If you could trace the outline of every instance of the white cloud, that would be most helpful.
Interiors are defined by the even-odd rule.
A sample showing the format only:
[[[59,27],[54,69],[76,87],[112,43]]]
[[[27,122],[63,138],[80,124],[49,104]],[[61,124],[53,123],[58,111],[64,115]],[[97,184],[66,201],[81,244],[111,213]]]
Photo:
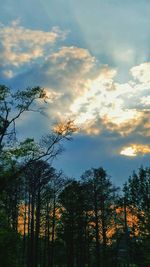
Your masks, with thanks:
[[[71,101],[83,93],[86,89],[86,84],[88,77],[92,76],[93,69],[96,63],[95,58],[91,56],[88,50],[82,48],[74,47],[62,47],[56,52],[51,54],[45,61],[42,66],[38,69],[39,77],[43,77],[41,79],[45,80],[46,86],[51,87],[58,92],[58,91],[69,97],[69,101]]]
[[[130,131],[132,131],[138,123],[141,116],[141,113],[135,109],[131,109],[128,107],[124,108],[124,101],[123,97],[128,93],[132,93],[132,87],[128,84],[123,84],[115,83],[113,79],[116,74],[116,71],[111,69],[107,68],[107,74],[108,75],[104,76],[105,71],[102,68],[99,75],[96,79],[92,80],[88,80],[85,84],[87,89],[81,96],[75,98],[73,102],[70,106],[71,112],[76,115],[76,122],[80,124],[85,124],[90,121],[96,121],[96,125],[99,118],[100,125],[103,121],[103,125],[110,130],[118,130],[121,134],[125,134],[129,132],[129,128],[125,129],[130,123],[132,120],[132,127],[130,124]]]
[[[41,85],[42,80],[42,87],[46,87],[51,96],[51,92],[56,93],[56,96],[51,103],[55,103],[49,106],[49,116],[56,120],[69,117],[75,119],[76,115],[70,108],[75,99],[87,92],[88,89],[89,91],[88,82],[90,76],[91,80],[95,75],[96,59],[91,55],[90,55],[89,51],[85,49],[71,46],[72,47],[61,47],[57,52],[53,53],[46,58],[43,64],[33,69],[33,74],[36,73],[36,83]],[[25,76],[24,80],[29,79],[34,81],[34,76],[31,71],[27,78]],[[90,124],[91,126],[91,119]],[[112,72],[111,75],[112,78]]]
[[[85,132],[92,135],[101,133],[104,128],[111,132],[116,132],[124,136],[136,132],[141,135],[150,136],[148,106],[145,98],[148,92],[149,86],[148,84],[142,83],[137,80],[132,79],[124,83],[116,82],[117,71],[107,66],[103,66],[99,68],[96,60],[86,49],[75,47],[62,47],[58,50],[47,57],[42,65],[36,69],[33,69],[33,74],[36,73],[36,83],[40,85],[41,80],[42,82],[42,86],[48,88],[50,96],[53,91],[53,96],[49,101],[51,104],[48,111],[49,117],[55,120],[69,118],[74,119],[76,124]],[[30,74],[31,78],[35,79],[31,72]]]
[[[93,66],[95,62],[95,58],[91,56],[87,49],[80,48],[71,46],[72,47],[63,47],[57,52],[52,54],[48,59],[53,66],[54,67],[58,68],[56,69],[58,70],[64,74],[67,74],[68,72],[69,76],[70,78],[73,74],[73,78],[75,75],[80,77],[89,72],[89,71]]]
[[[24,80],[30,81],[46,88],[49,95],[48,102],[52,104],[49,109],[49,113],[55,119],[64,117],[65,118],[69,117],[74,119],[77,124],[85,131],[89,134],[99,134],[105,127],[110,131],[115,131],[123,135],[127,135],[139,128],[140,134],[144,133],[148,136],[150,131],[148,125],[149,121],[146,114],[148,110],[149,99],[147,96],[150,85],[150,61],[131,68],[132,79],[124,83],[116,82],[118,71],[106,65],[99,67],[99,64],[95,57],[92,56],[87,49],[71,46],[64,46],[54,50],[46,50],[55,44],[56,40],[65,38],[66,34],[57,28],[54,28],[49,32],[27,29],[23,27],[17,22],[14,22],[9,26],[0,25],[1,48],[0,53],[1,63],[4,67],[2,71],[3,75],[8,78],[12,78],[14,69],[27,63],[31,63],[38,59],[41,59],[40,64],[33,65],[28,74],[24,76]],[[129,50],[123,57],[132,56],[133,51]]]
[[[141,99],[141,103],[147,107],[149,107],[150,109],[150,95],[148,96],[143,96]]]
[[[149,145],[137,144],[131,144],[131,145],[124,147],[120,152],[120,154],[126,156],[131,157],[135,157],[139,155],[141,155],[150,154],[150,147]]]
[[[89,78],[84,80],[84,88],[82,88],[82,92],[79,96],[75,95],[71,104],[67,107],[70,112],[70,116],[74,116],[76,123],[83,127],[85,131],[93,133],[98,134],[104,126],[106,128],[110,131],[114,131],[118,132],[122,135],[129,135],[139,127],[140,128],[139,133],[141,134],[145,132],[146,136],[148,133],[147,125],[148,123],[146,112],[147,112],[147,103],[143,95],[148,88],[141,83],[135,82],[131,80],[123,84],[115,82],[114,79],[117,73],[115,69],[110,69],[107,65],[107,67],[102,68],[94,79],[89,77]],[[135,94],[137,94],[137,102],[143,101],[143,107],[136,108],[129,103],[135,100]],[[139,95],[138,88],[140,88],[140,93]]]
[[[4,66],[13,66],[18,67],[26,63],[31,62],[39,58],[44,57],[47,51],[47,48],[52,46],[59,39],[64,39],[66,36],[66,32],[61,31],[58,27],[53,27],[51,31],[47,31],[28,29],[24,27],[19,24],[19,21],[14,21],[10,26],[6,26],[2,24],[0,24],[0,34],[1,44],[0,55],[1,65]]]
[[[139,65],[132,68],[131,69],[131,73],[134,78],[135,79],[136,79],[142,83],[146,83],[150,84],[150,62],[146,62],[144,63],[143,63]]]
[[[120,153],[120,155],[122,155],[131,157],[135,157],[136,156],[136,152],[134,148],[135,147],[130,146],[132,147],[128,146],[130,147],[123,148]]]

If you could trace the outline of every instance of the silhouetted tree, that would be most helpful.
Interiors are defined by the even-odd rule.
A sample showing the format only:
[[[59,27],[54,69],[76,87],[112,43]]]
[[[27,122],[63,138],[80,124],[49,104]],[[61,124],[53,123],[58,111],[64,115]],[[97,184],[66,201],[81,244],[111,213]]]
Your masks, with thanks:
[[[76,265],[79,267],[81,267],[85,266],[85,213],[84,198],[84,194],[82,185],[78,182],[77,181],[73,181],[69,183],[69,184],[62,192],[59,197],[61,205],[62,205],[62,211],[61,218],[63,225],[62,232],[63,230],[63,237],[65,241],[66,253],[67,266],[72,267]]]
[[[113,221],[113,219],[115,208],[115,202],[116,198],[115,194],[117,190],[112,184],[105,170],[102,168],[94,169],[93,167],[93,169],[86,171],[82,176],[82,180],[87,189],[87,193],[89,200],[90,205],[89,207],[91,210],[93,216],[93,220],[95,232],[96,248],[96,265],[97,267],[102,266],[107,266],[107,244],[109,240],[108,239],[107,233]]]

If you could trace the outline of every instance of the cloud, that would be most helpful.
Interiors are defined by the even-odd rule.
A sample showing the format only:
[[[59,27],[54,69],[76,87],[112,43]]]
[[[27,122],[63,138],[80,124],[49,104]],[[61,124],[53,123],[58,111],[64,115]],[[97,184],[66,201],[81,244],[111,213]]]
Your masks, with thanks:
[[[100,128],[106,128],[110,131],[114,131],[118,132],[122,135],[127,135],[134,131],[139,124],[141,124],[141,120],[143,116],[143,111],[135,108],[131,108],[128,105],[128,99],[126,99],[126,95],[133,97],[133,87],[130,83],[122,84],[117,83],[113,80],[116,74],[116,71],[107,67],[107,70],[102,68],[98,76],[93,80],[88,80],[86,84],[87,90],[80,96],[75,98],[73,102],[70,107],[71,112],[76,115],[76,122],[80,124],[84,124],[85,129],[85,124],[89,125],[91,120],[93,125],[96,129]],[[97,130],[92,132],[99,133],[99,131]],[[92,122],[96,122],[95,124]]]
[[[51,55],[47,54],[47,56],[41,64],[34,64],[30,70],[20,75],[14,79],[14,83],[17,79],[17,82],[21,81],[24,86],[26,80],[30,81],[31,84],[35,84],[35,82],[43,86],[45,86],[54,90],[63,92],[65,94],[74,94],[77,98],[77,94],[80,94],[81,90],[82,94],[85,86],[85,82],[89,79],[87,78],[92,75],[95,62],[95,58],[91,56],[88,50],[82,48],[72,47],[62,47],[56,52],[51,52]]]
[[[150,107],[150,95],[148,96],[143,96],[141,99],[141,103],[147,107],[147,106]]]
[[[120,152],[120,154],[126,156],[131,157],[135,157],[141,155],[150,154],[150,145],[136,144],[131,144],[131,145],[124,147]]]
[[[49,107],[46,114],[55,121],[69,118],[74,119],[75,122],[81,130],[81,132],[90,135],[99,135],[106,130],[111,133],[115,133],[125,137],[135,133],[141,136],[150,136],[150,128],[148,100],[147,95],[149,92],[149,84],[141,82],[137,79],[135,80],[134,72],[133,74],[133,78],[125,83],[116,82],[116,78],[119,71],[106,65],[99,65],[95,58],[91,55],[87,49],[70,46],[65,46],[47,56],[41,65],[34,65],[32,69],[23,76],[18,77],[22,84],[26,82],[25,86],[28,86],[27,82],[30,81],[30,86],[37,84],[43,87],[45,87],[51,96],[49,101]],[[138,68],[140,66],[135,66],[134,69]],[[130,72],[133,72],[133,67]]]
[[[137,127],[140,123],[142,118],[141,114],[134,110],[121,110],[120,108],[120,112],[118,109],[119,114],[114,116],[110,115],[110,116],[105,115],[102,120],[104,127],[111,132],[115,132],[125,137],[136,132]],[[116,110],[115,113],[117,113]]]
[[[49,106],[47,111],[47,115],[52,119],[52,123],[56,120],[67,118],[75,118],[75,114],[71,110],[70,108],[75,99],[87,92],[89,89],[87,85],[89,78],[94,79],[96,71],[96,59],[90,54],[88,50],[79,47],[67,46],[69,47],[64,46],[66,47],[62,47],[55,52],[51,52],[51,54],[46,57],[42,64],[34,64],[30,70],[26,72],[19,75],[13,79],[15,86],[20,87],[27,87],[30,83],[30,87],[31,86],[39,85],[46,88],[48,94],[55,96],[53,99],[50,96],[51,101],[48,100]],[[108,77],[108,72],[106,74]]]
[[[85,77],[87,80],[90,70],[92,73],[92,69],[95,63],[95,58],[91,56],[88,50],[76,47],[61,47],[58,52],[54,53],[53,53],[48,57],[47,58],[42,67],[39,69],[40,73],[44,73],[45,77],[46,76],[49,83],[53,83],[54,87],[58,87],[56,89],[65,87],[65,93],[70,92],[76,94],[84,88],[83,81],[85,84]]]
[[[131,73],[134,78],[135,79],[142,83],[146,83],[150,84],[150,62],[147,62],[143,63],[139,65],[132,68],[131,69]]]
[[[23,87],[39,85],[46,88],[48,97],[47,100],[49,107],[47,111],[47,116],[51,117],[55,120],[67,118],[73,119],[82,132],[92,135],[98,135],[106,130],[112,133],[114,132],[122,136],[127,136],[135,133],[146,136],[150,136],[149,117],[149,100],[148,96],[150,88],[150,62],[143,63],[130,69],[131,79],[123,83],[117,81],[119,69],[109,67],[108,65],[103,65],[86,49],[80,47],[70,46],[64,46],[57,48],[56,43],[57,39],[65,39],[66,33],[55,27],[49,32],[27,29],[23,27],[18,22],[14,22],[9,26],[0,25],[0,36],[2,40],[1,45],[0,53],[3,75],[11,81],[18,85]],[[20,72],[16,77],[12,78],[16,70]],[[128,56],[133,51],[128,50]]]
[[[1,41],[0,52],[1,67],[4,68],[3,74],[7,77],[12,77],[8,74],[13,71],[11,68],[18,70],[16,69],[28,63],[33,63],[36,59],[44,58],[49,50],[55,43],[59,39],[63,40],[66,36],[67,33],[62,31],[57,27],[53,27],[51,31],[47,31],[29,29],[24,27],[19,24],[21,23],[17,20],[11,23],[8,27],[1,23],[0,26],[0,37]],[[5,70],[5,68],[9,68],[11,69]]]

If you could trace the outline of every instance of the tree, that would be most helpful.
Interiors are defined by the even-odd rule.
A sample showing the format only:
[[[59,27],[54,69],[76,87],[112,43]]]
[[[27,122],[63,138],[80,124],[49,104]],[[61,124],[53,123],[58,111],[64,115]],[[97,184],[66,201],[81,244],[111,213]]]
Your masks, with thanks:
[[[73,121],[70,120],[65,123],[60,123],[55,127],[54,128],[52,132],[41,138],[40,142],[38,143],[33,140],[35,139],[27,138],[23,141],[17,143],[12,147],[8,147],[3,151],[2,151],[0,156],[1,158],[0,165],[0,169],[1,167],[2,171],[0,175],[0,179],[2,182],[0,186],[0,189],[3,190],[5,186],[5,181],[6,177],[5,173],[7,173],[11,174],[10,177],[7,177],[7,181],[9,179],[13,180],[20,176],[25,170],[26,169],[35,162],[43,159],[43,160],[52,162],[63,150],[63,142],[67,140],[71,140],[71,135],[75,132],[76,128],[74,125]],[[14,163],[18,166],[13,172],[9,172],[9,166],[11,168]]]
[[[1,266],[6,267],[11,267],[9,266],[15,267],[19,265],[20,263],[21,241],[21,238],[19,234],[11,228],[9,223],[7,219],[7,215],[5,209],[1,207],[0,208],[0,262]]]
[[[138,173],[133,172],[132,176],[130,176],[127,183],[125,184],[124,189],[126,204],[127,208],[130,208],[131,212],[137,217],[138,223],[133,227],[130,230],[133,237],[136,242],[134,242],[134,260],[137,264],[141,264],[140,266],[149,266],[150,263],[149,254],[148,252],[150,248],[149,243],[150,245],[150,168],[145,168],[141,167],[138,172]],[[131,251],[131,246],[130,249]],[[144,261],[144,265],[143,264]]]
[[[10,88],[9,88],[4,85],[0,85],[0,152],[1,152],[3,148],[3,144],[5,137],[7,137],[11,138],[16,136],[16,132],[15,125],[17,119],[19,119],[24,112],[32,110],[33,106],[38,98],[42,98],[44,99],[46,98],[46,94],[45,90],[39,87],[28,88],[25,90],[19,91],[19,90],[14,93],[11,92]]]
[[[69,183],[61,193],[59,197],[61,205],[62,205],[62,213],[61,217],[62,223],[62,229],[63,235],[62,237],[65,241],[67,266],[70,267],[76,266],[80,267],[84,267],[86,262],[85,261],[85,221],[85,213],[84,198],[84,194],[82,185],[78,182],[73,180]]]
[[[82,176],[82,180],[87,189],[87,193],[89,201],[89,211],[90,209],[93,215],[93,219],[95,232],[96,247],[95,249],[96,255],[96,265],[97,267],[102,266],[107,266],[107,250],[108,238],[107,233],[113,222],[113,218],[115,210],[115,206],[116,196],[115,196],[117,189],[112,184],[109,177],[104,169],[100,167],[100,168],[96,169],[92,168],[92,169],[85,172]]]
[[[28,233],[28,237],[31,249],[29,255],[33,252],[33,259],[30,255],[30,266],[37,266],[38,262],[37,252],[38,248],[40,232],[41,208],[41,195],[43,188],[51,177],[50,172],[48,177],[46,178],[44,171],[47,167],[47,162],[52,163],[55,157],[63,151],[63,142],[66,140],[70,140],[72,134],[76,129],[72,120],[65,123],[60,123],[55,126],[52,132],[42,138],[39,143],[35,142],[34,139],[28,138],[22,141],[17,141],[16,130],[16,120],[20,118],[23,113],[29,111],[38,111],[37,106],[37,99],[41,98],[42,100],[47,98],[45,90],[39,87],[29,88],[23,91],[16,91],[14,94],[8,87],[1,85],[0,88],[0,172],[0,208],[2,208],[7,215],[7,220],[10,229],[14,231],[16,235],[18,231],[18,221],[21,204],[24,210],[23,235],[23,254],[25,257],[26,251],[26,232]],[[24,175],[27,174],[33,179],[28,180],[24,180]],[[2,233],[7,232],[3,228]],[[54,227],[55,221],[53,224],[53,229]],[[43,179],[41,184],[41,179]]]

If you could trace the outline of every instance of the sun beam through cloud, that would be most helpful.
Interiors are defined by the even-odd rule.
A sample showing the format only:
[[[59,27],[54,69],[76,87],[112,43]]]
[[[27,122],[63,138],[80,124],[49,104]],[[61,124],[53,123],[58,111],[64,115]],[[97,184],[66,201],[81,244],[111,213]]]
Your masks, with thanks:
[[[21,82],[28,80],[34,85],[38,83],[41,87],[45,88],[49,107],[47,112],[54,120],[72,118],[82,133],[90,135],[99,135],[105,130],[117,133],[122,136],[127,136],[135,132],[146,136],[150,136],[149,117],[150,107],[149,103],[150,81],[150,62],[142,63],[129,69],[129,73],[131,74],[131,78],[122,83],[118,81],[119,68],[114,68],[108,65],[100,64],[100,61],[90,53],[88,49],[75,46],[56,46],[56,41],[65,39],[68,31],[62,31],[57,27],[53,27],[50,32],[39,30],[34,30],[21,26],[19,21],[14,21],[8,26],[0,24],[0,35],[2,43],[0,54],[2,69],[2,74],[8,79],[13,78],[14,72],[19,78],[19,73],[24,71],[30,63],[30,72],[21,77]],[[127,152],[133,155],[132,148]]]

